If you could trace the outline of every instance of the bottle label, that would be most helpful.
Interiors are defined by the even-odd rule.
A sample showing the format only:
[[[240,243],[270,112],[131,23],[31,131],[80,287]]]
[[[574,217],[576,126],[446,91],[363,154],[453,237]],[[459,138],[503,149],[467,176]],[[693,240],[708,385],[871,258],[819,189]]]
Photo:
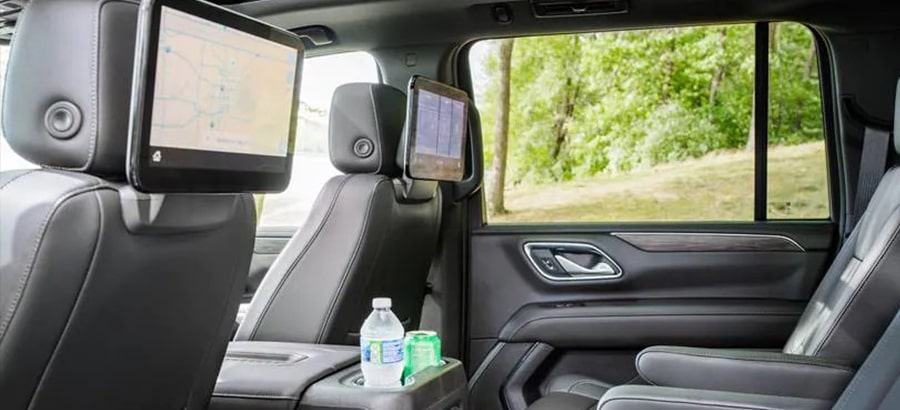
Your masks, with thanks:
[[[361,354],[363,362],[374,364],[392,364],[404,361],[404,339],[388,340],[383,340],[361,339]]]

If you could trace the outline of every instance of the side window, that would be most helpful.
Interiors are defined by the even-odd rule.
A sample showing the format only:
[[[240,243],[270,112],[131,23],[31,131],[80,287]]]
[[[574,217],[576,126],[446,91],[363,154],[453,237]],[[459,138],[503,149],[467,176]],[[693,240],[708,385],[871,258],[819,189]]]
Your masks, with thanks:
[[[830,216],[825,137],[823,126],[821,93],[816,45],[811,32],[804,26],[794,23],[769,24],[769,102],[767,210],[769,219],[824,219]]]
[[[379,83],[378,67],[373,57],[366,52],[353,52],[344,54],[307,58],[304,62],[301,87],[298,133],[291,182],[286,191],[276,194],[258,195],[256,199],[259,218],[258,224],[259,228],[284,227],[296,227],[303,224],[320,190],[329,179],[340,173],[331,164],[328,151],[328,122],[332,95],[335,89],[343,84],[357,82]]]
[[[821,99],[813,34],[799,23],[768,24],[769,86],[767,141],[753,126],[761,112],[755,108],[757,31],[766,24],[748,24],[532,37],[477,42],[469,52],[475,98],[481,112],[485,144],[487,218],[490,223],[629,222],[652,221],[747,221],[783,218],[826,218],[830,217]],[[768,176],[767,190],[757,189],[756,173]],[[757,154],[758,134],[769,148]],[[758,155],[766,156],[768,165],[760,169]]]

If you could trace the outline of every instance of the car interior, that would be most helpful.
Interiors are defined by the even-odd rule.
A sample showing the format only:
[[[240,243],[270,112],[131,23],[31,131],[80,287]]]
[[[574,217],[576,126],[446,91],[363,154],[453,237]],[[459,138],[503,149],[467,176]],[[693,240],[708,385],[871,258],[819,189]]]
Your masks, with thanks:
[[[0,160],[0,409],[599,410],[900,410],[900,3],[864,0],[210,0],[0,0],[0,79],[3,139]],[[194,158],[178,150],[145,152],[140,127],[241,128],[278,110],[291,118],[290,129],[274,132],[286,185],[273,190],[237,174],[170,172],[165,162]],[[238,28],[264,27],[301,45],[286,76],[235,70],[242,60],[222,54],[244,38],[198,49],[200,65],[176,72],[174,86],[181,94],[194,76],[214,90],[191,101],[176,98],[178,126],[160,125],[153,87],[140,83],[153,46],[162,61],[188,61],[169,35],[197,38]],[[394,387],[367,387],[364,321],[383,296],[406,331],[429,330],[439,335],[438,363],[408,374]],[[413,120],[421,121],[417,78],[433,80],[466,94],[461,132],[459,179],[410,174],[410,154],[421,150]],[[230,88],[235,72],[260,84],[285,80],[294,94],[293,105],[269,99],[264,89]],[[174,32],[162,30],[166,7],[209,19],[207,28]],[[220,151],[203,166],[246,167],[247,174],[266,167]],[[206,97],[240,113],[234,119],[202,107]],[[153,180],[176,184],[173,190],[147,188]],[[261,48],[239,51],[258,60],[268,51]],[[235,136],[224,134],[211,144],[233,144]],[[155,180],[137,178],[155,171],[171,176]],[[199,183],[198,175],[213,178],[214,190]]]

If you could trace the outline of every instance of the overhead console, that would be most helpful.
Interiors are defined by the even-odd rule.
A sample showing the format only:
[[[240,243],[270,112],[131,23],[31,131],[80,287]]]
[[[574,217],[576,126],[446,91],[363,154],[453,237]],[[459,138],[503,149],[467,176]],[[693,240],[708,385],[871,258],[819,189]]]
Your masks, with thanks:
[[[629,9],[628,0],[531,0],[532,10],[535,17],[540,18],[547,18],[570,17],[590,16],[627,13]]]

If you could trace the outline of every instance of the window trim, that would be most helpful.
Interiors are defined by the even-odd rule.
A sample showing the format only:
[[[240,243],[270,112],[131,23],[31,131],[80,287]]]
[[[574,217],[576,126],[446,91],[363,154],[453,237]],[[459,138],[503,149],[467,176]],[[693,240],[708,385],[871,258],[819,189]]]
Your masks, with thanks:
[[[754,125],[754,222],[760,222],[768,219],[768,137],[769,113],[769,82],[770,78],[769,63],[770,53],[769,46],[769,22],[759,22],[754,25],[755,34],[754,57],[754,86],[753,117],[752,121]]]

